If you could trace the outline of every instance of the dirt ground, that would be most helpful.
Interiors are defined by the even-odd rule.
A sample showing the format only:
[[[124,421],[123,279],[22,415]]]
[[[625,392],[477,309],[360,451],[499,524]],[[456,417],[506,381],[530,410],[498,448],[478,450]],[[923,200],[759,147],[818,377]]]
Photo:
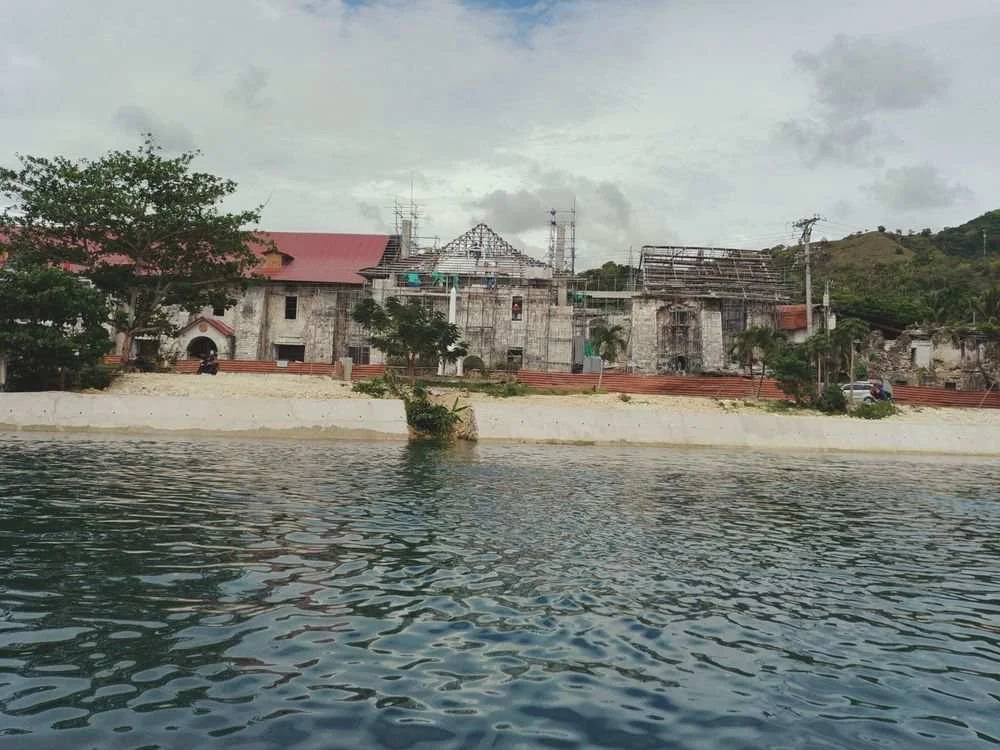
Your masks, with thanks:
[[[363,394],[353,392],[350,384],[325,376],[229,373],[222,372],[216,376],[145,373],[126,374],[117,380],[107,392],[115,394],[161,395],[230,398],[288,398],[323,399],[368,398]],[[692,397],[639,395],[623,396],[617,393],[515,396],[503,399],[482,393],[435,387],[432,391],[442,403],[452,405],[458,396],[460,405],[502,401],[529,407],[534,404],[584,408],[654,409],[668,411],[762,414],[774,413],[766,402],[734,401]],[[944,423],[1000,425],[1000,410],[916,407],[903,406],[893,419],[919,423]],[[783,414],[809,414],[802,411],[783,412]]]

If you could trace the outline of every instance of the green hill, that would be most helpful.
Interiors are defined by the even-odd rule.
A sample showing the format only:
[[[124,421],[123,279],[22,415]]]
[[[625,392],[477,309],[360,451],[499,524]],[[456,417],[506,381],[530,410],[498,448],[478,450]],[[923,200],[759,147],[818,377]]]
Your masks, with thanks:
[[[987,213],[958,227],[945,229],[936,234],[927,229],[920,232],[859,232],[838,240],[813,242],[813,299],[820,300],[826,282],[830,283],[832,304],[840,314],[863,319],[876,327],[888,330],[901,330],[914,325],[938,325],[970,323],[983,295],[1000,285],[1000,214],[1000,210]],[[804,299],[804,278],[801,248],[774,248],[775,256],[785,263],[798,299]],[[983,229],[987,237],[985,257],[983,251]]]

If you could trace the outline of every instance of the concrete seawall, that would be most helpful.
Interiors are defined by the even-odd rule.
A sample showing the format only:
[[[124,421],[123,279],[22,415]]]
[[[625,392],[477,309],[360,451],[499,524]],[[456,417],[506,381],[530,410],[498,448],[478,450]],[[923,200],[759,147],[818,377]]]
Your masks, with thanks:
[[[927,453],[993,456],[1000,455],[1000,427],[989,425],[918,423],[889,419],[875,421],[837,417],[730,414],[643,410],[637,407],[607,408],[574,408],[533,406],[529,411],[514,404],[476,404],[475,415],[480,440],[487,441],[694,446],[782,450],[871,451],[897,453]]]
[[[0,430],[101,430],[121,432],[191,432],[215,434],[275,434],[306,437],[386,439],[406,440],[409,435],[402,401],[363,399],[289,399],[243,398],[237,399],[197,398],[177,396],[87,395],[59,392],[0,394]]]
[[[700,412],[679,410],[644,409],[640,406],[571,407],[532,404],[529,409],[515,398],[473,405],[473,417],[479,440],[535,443],[718,447],[774,450],[850,451],[1000,456],[1000,425],[912,422],[898,417],[877,421],[832,417]],[[218,398],[136,395],[89,395],[49,392],[0,394],[0,430],[71,431],[103,431],[123,433],[159,433],[407,440],[408,432],[402,401],[383,399]]]

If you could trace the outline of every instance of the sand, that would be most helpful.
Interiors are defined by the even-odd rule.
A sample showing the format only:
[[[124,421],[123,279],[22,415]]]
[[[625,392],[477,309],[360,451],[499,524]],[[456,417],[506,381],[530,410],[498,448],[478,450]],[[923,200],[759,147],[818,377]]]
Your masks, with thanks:
[[[352,390],[351,384],[325,376],[229,373],[222,372],[216,376],[145,373],[126,374],[119,378],[107,392],[116,395],[162,395],[231,398],[285,398],[326,399],[369,398]],[[623,397],[616,393],[549,395],[534,395],[499,398],[485,394],[454,389],[435,388],[431,391],[443,402],[451,405],[458,396],[461,404],[492,403],[508,403],[523,408],[539,405],[571,408],[582,407],[601,407],[611,409],[651,409],[667,411],[770,414],[767,402],[733,401],[694,397],[638,395]],[[910,407],[900,406],[900,413],[891,420],[931,424],[979,424],[1000,426],[1000,409]],[[809,411],[783,411],[787,415],[808,415]]]

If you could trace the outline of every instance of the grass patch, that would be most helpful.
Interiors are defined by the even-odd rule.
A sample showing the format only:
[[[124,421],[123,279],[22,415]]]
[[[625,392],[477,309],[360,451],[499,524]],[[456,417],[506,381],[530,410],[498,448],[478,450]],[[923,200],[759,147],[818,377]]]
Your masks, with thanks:
[[[791,401],[779,400],[772,401],[767,401],[765,407],[766,411],[773,413],[781,413],[800,412],[805,411],[804,407],[798,405]]]
[[[878,401],[876,402],[866,402],[861,404],[851,411],[850,416],[858,418],[872,420],[886,418],[898,414],[900,410],[890,401]]]

